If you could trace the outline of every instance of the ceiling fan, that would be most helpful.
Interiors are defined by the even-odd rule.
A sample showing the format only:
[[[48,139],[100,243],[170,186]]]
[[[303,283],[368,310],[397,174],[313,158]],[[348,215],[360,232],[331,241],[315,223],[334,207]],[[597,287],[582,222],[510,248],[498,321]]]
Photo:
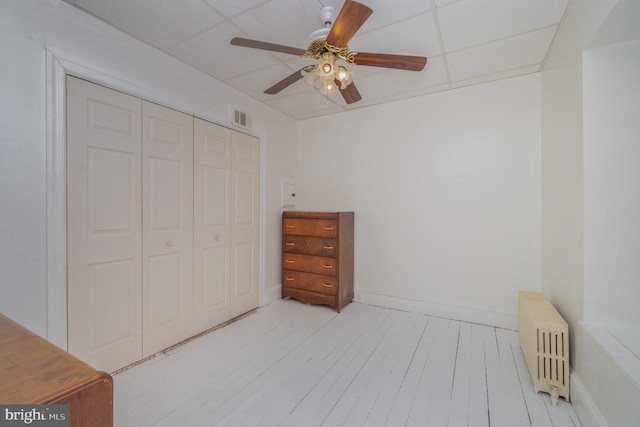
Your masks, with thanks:
[[[361,95],[352,80],[353,72],[340,65],[336,65],[336,60],[342,60],[349,64],[415,71],[420,71],[426,66],[427,57],[349,51],[348,43],[355,34],[373,12],[369,7],[352,0],[346,0],[336,18],[335,8],[328,6],[323,7],[320,14],[324,27],[312,33],[306,50],[267,42],[236,37],[230,41],[233,45],[289,54],[316,60],[315,64],[306,66],[290,75],[264,91],[267,94],[275,94],[303,78],[313,87],[320,83],[319,91],[327,96],[338,88],[346,103],[351,104],[361,100]]]

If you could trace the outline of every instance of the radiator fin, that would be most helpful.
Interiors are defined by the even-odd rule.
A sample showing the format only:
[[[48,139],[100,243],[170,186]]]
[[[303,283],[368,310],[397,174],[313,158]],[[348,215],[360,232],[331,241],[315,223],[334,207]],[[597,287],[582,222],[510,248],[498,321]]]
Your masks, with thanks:
[[[519,291],[519,335],[520,343],[532,380],[535,392],[542,391],[550,394],[554,403],[560,395],[569,401],[569,361],[568,326],[566,322],[542,293]]]

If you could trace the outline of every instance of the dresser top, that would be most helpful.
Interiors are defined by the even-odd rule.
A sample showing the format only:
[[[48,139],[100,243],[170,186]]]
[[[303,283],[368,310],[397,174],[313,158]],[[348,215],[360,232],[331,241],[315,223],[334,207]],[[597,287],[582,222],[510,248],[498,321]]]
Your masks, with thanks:
[[[354,213],[350,211],[348,212],[321,212],[299,211],[283,211],[283,218],[297,218],[320,219],[334,219],[339,216],[350,216],[352,217]]]

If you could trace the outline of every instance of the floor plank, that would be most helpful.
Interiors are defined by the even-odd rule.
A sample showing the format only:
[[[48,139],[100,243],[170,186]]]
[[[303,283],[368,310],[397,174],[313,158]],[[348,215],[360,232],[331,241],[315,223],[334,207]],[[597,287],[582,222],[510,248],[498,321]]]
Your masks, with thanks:
[[[449,426],[490,426],[581,427],[572,405],[562,400],[555,407],[550,404],[548,395],[534,392],[515,331],[501,329],[356,303],[352,303],[338,314],[326,307],[306,305],[286,299],[260,309],[240,320],[164,353],[114,376],[115,427],[144,426],[400,426],[408,425]]]

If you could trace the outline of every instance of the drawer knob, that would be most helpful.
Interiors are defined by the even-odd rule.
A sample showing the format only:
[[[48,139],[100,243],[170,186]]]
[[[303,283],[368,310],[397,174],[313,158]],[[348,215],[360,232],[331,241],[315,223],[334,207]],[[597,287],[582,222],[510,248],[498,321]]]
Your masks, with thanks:
[[[333,248],[335,247],[331,246],[324,245],[323,248],[328,250],[335,249]]]
[[[293,243],[287,242],[286,241],[285,246],[295,246],[295,244]]]
[[[322,286],[329,288],[332,288],[333,286],[332,284],[324,283],[322,283]]]
[[[324,264],[323,267],[327,269],[332,269],[333,267],[333,265]]]
[[[285,259],[285,263],[292,264],[295,262],[292,260]]]
[[[324,228],[323,226],[324,230],[332,230],[335,228],[332,226],[324,226]]]
[[[288,224],[284,226],[287,228],[295,228],[295,226],[294,225],[290,225]]]
[[[286,275],[285,280],[289,281],[293,281],[295,279],[292,277],[287,276]]]

